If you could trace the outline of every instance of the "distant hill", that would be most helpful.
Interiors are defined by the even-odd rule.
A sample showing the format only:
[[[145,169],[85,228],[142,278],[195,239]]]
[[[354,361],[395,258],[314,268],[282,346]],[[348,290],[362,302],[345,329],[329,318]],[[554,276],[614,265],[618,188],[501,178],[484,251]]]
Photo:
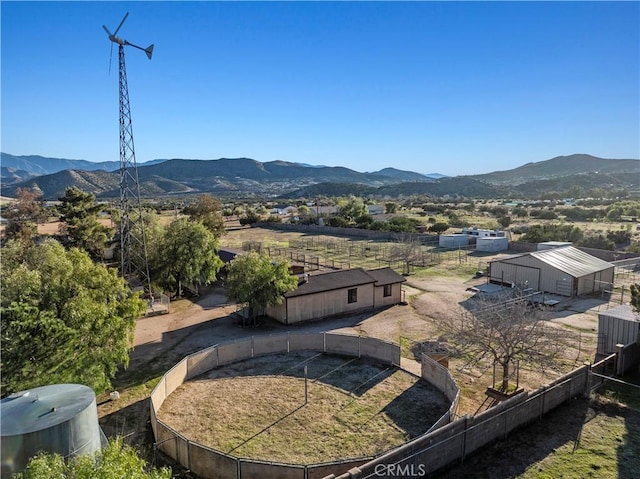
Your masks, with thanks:
[[[509,196],[511,192],[509,188],[502,187],[488,184],[472,178],[464,177],[444,177],[440,179],[421,182],[416,181],[399,183],[377,187],[344,183],[321,183],[313,185],[284,194],[280,198],[284,199],[303,198],[313,198],[319,196],[347,196],[351,195],[362,196],[397,197],[415,195],[423,195],[437,197],[448,196],[453,198],[457,197],[478,198],[493,198]]]
[[[634,159],[604,159],[585,154],[574,154],[567,156],[560,156],[544,161],[528,163],[514,169],[470,176],[474,178],[492,184],[504,184],[513,186],[537,180],[546,180],[560,177],[593,173],[602,174],[623,173],[640,175],[640,160]]]
[[[222,197],[299,197],[360,195],[397,197],[411,195],[490,198],[495,197],[534,197],[546,192],[563,192],[573,186],[580,186],[586,189],[614,187],[638,190],[640,186],[640,160],[603,159],[587,155],[572,155],[528,164],[509,170],[470,176],[446,177],[437,174],[427,175],[387,167],[377,172],[363,173],[343,167],[313,166],[290,162],[276,161],[263,163],[249,158],[207,160],[191,159],[156,160],[138,166],[141,196],[146,197],[208,193]],[[119,197],[119,166],[112,162],[99,164],[78,160],[62,160],[35,156],[17,157],[2,153],[2,190],[4,196],[14,196],[16,187],[39,187],[46,200],[54,200],[63,195],[67,187],[76,186],[103,199]],[[88,164],[92,170],[77,168],[58,171],[52,174],[39,174],[35,172],[61,167],[65,161],[75,166]],[[116,167],[110,172],[102,169]]]
[[[45,157],[37,155],[17,156],[2,152],[0,155],[0,161],[3,171],[2,177],[4,185],[5,168],[21,171],[23,175],[38,176],[56,173],[65,170],[75,170],[94,171],[98,170],[109,171],[115,171],[119,169],[120,165],[119,161],[93,162],[85,160],[66,159]],[[164,160],[153,160],[145,164],[151,164],[166,161]]]
[[[373,174],[404,181],[421,181],[425,182],[434,180],[433,178],[422,174],[409,171],[400,170],[395,168],[388,167],[372,173]]]

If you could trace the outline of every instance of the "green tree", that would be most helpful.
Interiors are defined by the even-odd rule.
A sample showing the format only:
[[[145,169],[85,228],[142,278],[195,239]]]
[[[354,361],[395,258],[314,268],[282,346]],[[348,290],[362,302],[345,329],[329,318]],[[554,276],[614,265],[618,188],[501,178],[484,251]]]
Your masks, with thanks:
[[[37,223],[43,223],[47,218],[47,214],[42,201],[42,192],[37,190],[26,188],[17,188],[16,193],[16,202],[11,205],[3,212],[7,220],[7,224],[4,232],[6,239],[14,239],[28,243],[31,243],[37,234]]]
[[[167,228],[161,242],[159,255],[150,269],[152,278],[165,287],[177,292],[177,296],[182,296],[182,286],[186,283],[200,283],[209,284],[216,280],[216,275],[223,264],[217,253],[219,249],[218,239],[201,222],[193,222],[186,218],[181,218],[172,222]]]
[[[385,208],[385,213],[388,214],[394,214],[397,212],[398,208],[398,204],[394,202],[386,202],[384,206]]]
[[[208,194],[202,194],[191,204],[185,207],[183,211],[192,221],[199,221],[208,229],[213,233],[216,238],[220,238],[225,232],[225,228],[222,210],[222,204],[218,199]]]
[[[618,231],[609,231],[607,234],[607,238],[612,241],[616,244],[623,244],[630,243],[632,238],[631,232],[626,230],[620,230]]]
[[[350,222],[355,222],[357,218],[367,214],[367,210],[366,206],[361,198],[354,196],[350,196],[345,202],[344,199],[338,209],[338,215],[346,219]]]
[[[550,241],[567,241],[577,243],[584,237],[584,233],[580,228],[568,224],[564,225],[554,224],[546,224],[542,225],[531,225],[523,236],[518,240],[524,242],[536,243]]]
[[[239,219],[239,223],[244,226],[245,225],[253,224],[258,222],[262,219],[261,218],[256,212],[251,210],[247,210],[244,216],[240,217]]]
[[[596,235],[592,235],[586,236],[579,242],[579,245],[584,247],[614,251],[615,249],[615,244],[612,240],[601,234]]]
[[[225,283],[228,290],[229,297],[236,302],[248,304],[250,316],[254,325],[258,312],[269,306],[282,303],[283,294],[297,288],[298,280],[296,276],[290,274],[289,269],[290,265],[287,260],[280,260],[274,261],[267,255],[251,252],[247,254],[240,255],[230,262]]]
[[[145,303],[130,292],[123,279],[118,276],[116,271],[94,263],[85,251],[75,248],[67,250],[55,240],[49,239],[41,245],[26,247],[11,240],[3,250],[3,259],[0,269],[0,284],[3,292],[0,305],[2,364],[2,394],[54,383],[72,382],[86,384],[98,392],[107,389],[119,366],[128,364],[130,348],[132,344],[136,318],[145,311]]]
[[[504,228],[506,228],[510,225],[512,220],[510,216],[502,216],[497,219],[497,220],[500,225]]]
[[[311,214],[311,210],[310,209],[306,204],[303,204],[297,207],[297,211],[298,215],[303,216],[308,216]]]
[[[60,233],[63,237],[64,244],[69,247],[77,247],[85,250],[94,257],[100,257],[106,248],[107,242],[112,233],[111,229],[99,223],[98,214],[103,209],[102,205],[96,203],[94,195],[83,191],[76,187],[70,187],[65,190],[65,195],[59,199],[62,203],[59,207],[61,218]]]
[[[528,216],[528,213],[526,208],[519,206],[513,208],[512,213],[514,215],[520,218],[524,218]]]
[[[385,231],[397,232],[414,233],[417,231],[417,226],[421,225],[420,221],[414,218],[410,218],[405,216],[395,216],[388,220],[384,228]]]
[[[449,224],[446,222],[437,222],[433,224],[429,227],[429,231],[438,234],[440,234],[444,232],[449,229]]]
[[[331,216],[333,217],[329,217],[326,221],[327,226],[337,227],[348,228],[350,225],[349,221],[345,218],[341,216]]]
[[[94,455],[83,455],[74,457],[66,463],[63,457],[58,454],[41,452],[30,460],[25,470],[14,475],[14,479],[107,479],[116,478],[139,479],[171,479],[172,471],[167,467],[159,469],[150,466],[139,456],[134,448],[124,443],[123,439],[119,437],[110,440],[108,445]]]

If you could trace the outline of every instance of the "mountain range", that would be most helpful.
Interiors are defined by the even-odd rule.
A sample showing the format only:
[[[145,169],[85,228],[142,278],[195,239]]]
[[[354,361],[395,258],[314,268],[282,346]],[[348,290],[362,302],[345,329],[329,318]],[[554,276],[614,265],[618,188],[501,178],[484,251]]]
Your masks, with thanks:
[[[137,165],[141,197],[183,196],[191,194],[208,193],[222,197],[273,197],[294,198],[323,196],[341,196],[351,194],[394,197],[405,195],[460,196],[483,198],[533,196],[549,191],[564,191],[572,186],[634,189],[640,188],[640,159],[605,159],[583,154],[576,154],[523,165],[514,169],[470,176],[447,177],[436,173],[427,175],[387,167],[379,171],[362,173],[345,167],[315,166],[284,161],[262,162],[247,158],[207,160],[183,159],[155,160]],[[17,156],[1,153],[2,196],[14,196],[18,187],[38,187],[46,200],[54,200],[64,195],[66,187],[75,186],[101,199],[118,198],[120,193],[119,162],[94,162],[34,156]]]

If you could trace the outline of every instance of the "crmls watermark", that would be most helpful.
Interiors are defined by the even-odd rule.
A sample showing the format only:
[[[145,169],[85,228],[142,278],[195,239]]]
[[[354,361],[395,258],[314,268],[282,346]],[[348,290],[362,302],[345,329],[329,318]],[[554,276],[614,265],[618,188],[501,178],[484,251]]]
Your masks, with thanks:
[[[395,477],[402,478],[425,477],[427,472],[425,464],[377,464],[374,469],[374,474],[377,476]]]

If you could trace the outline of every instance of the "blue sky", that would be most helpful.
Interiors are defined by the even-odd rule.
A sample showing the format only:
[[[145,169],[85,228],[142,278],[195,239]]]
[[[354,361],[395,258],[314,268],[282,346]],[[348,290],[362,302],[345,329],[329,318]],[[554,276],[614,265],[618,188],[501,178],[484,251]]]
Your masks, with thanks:
[[[640,158],[640,2],[62,2],[1,2],[1,150],[16,155],[38,155],[95,161],[119,160],[117,45],[109,74],[110,43],[101,25],[115,29],[126,12],[131,12],[118,35],[142,47],[155,43],[153,60],[129,46],[125,51],[137,163],[159,158],[188,158],[207,159],[247,157],[264,162],[276,160],[347,167],[363,172],[392,167],[424,173],[473,174],[507,169],[561,155],[587,153],[606,158]]]

